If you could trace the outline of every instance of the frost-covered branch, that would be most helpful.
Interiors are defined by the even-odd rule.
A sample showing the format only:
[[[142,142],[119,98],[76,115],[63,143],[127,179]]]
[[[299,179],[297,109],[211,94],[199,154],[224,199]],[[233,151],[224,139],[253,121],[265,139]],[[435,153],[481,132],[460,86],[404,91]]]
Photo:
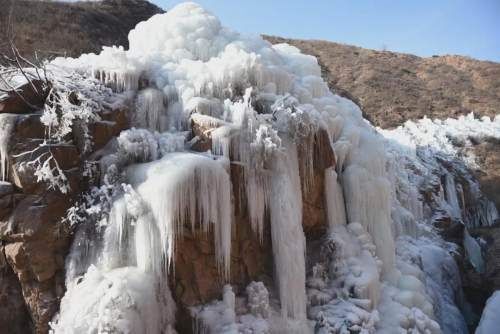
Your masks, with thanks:
[[[34,170],[34,175],[38,182],[47,182],[49,189],[57,189],[66,195],[70,189],[66,176],[49,148],[49,151],[41,153],[36,159],[21,162],[18,168],[20,171],[24,171],[28,168]],[[44,149],[48,146],[45,142],[32,150],[25,152],[15,156],[17,158],[29,155],[31,156],[37,154],[37,151]]]

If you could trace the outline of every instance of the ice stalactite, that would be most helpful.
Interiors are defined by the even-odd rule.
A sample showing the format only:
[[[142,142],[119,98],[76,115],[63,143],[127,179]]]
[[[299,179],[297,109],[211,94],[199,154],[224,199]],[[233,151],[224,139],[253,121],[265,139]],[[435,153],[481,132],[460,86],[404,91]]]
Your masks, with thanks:
[[[6,181],[8,176],[9,162],[9,158],[8,154],[9,148],[9,143],[14,126],[15,117],[13,115],[5,114],[0,114],[0,181]]]
[[[390,185],[388,180],[380,176],[374,176],[366,169],[358,165],[351,165],[346,168],[343,174],[345,201],[346,199],[347,214],[349,222],[360,222],[372,237],[377,248],[377,255],[383,263],[384,272],[388,273],[394,268],[395,258],[395,250],[394,241],[391,230],[390,201]]]
[[[151,260],[157,265],[165,261],[167,268],[171,263],[175,249],[175,241],[182,236],[185,222],[194,230],[198,222],[205,234],[213,229],[217,263],[226,278],[229,274],[231,239],[232,205],[231,185],[229,175],[220,161],[215,160],[210,157],[191,153],[170,153],[157,161],[145,164],[132,166],[127,171],[127,177],[149,209],[159,234],[160,252],[162,256]],[[148,227],[144,226],[143,236],[147,238],[153,237],[156,233]]]
[[[297,153],[295,144],[286,143],[283,151],[279,150],[275,152],[275,156],[272,162],[273,175],[271,185],[270,215],[271,219],[271,230],[273,254],[280,299],[282,316],[306,320],[305,266],[305,239],[302,227],[302,204],[300,182],[298,171]]]
[[[479,324],[476,330],[475,334],[489,334],[497,332],[500,325],[500,320],[498,316],[498,311],[500,308],[500,290],[496,290],[488,299]]]
[[[139,86],[139,79],[140,75],[134,71],[112,70],[95,70],[95,77],[108,86],[112,87],[117,91],[123,91],[136,90]]]
[[[146,88],[146,89],[139,91],[136,102],[135,122],[137,127],[149,129],[155,131],[163,132],[167,130],[168,122],[165,104],[165,98],[162,91],[152,88]]]
[[[445,173],[445,184],[444,182],[445,189],[445,197],[450,209],[450,213],[452,217],[460,219],[462,216],[461,210],[458,198],[456,185],[453,176],[449,173]]]
[[[464,238],[463,242],[467,257],[474,268],[478,273],[483,273],[485,268],[485,264],[483,258],[481,246],[479,244],[476,239],[471,236],[466,228],[464,230]]]
[[[335,225],[345,225],[346,221],[345,204],[343,194],[342,187],[338,180],[337,174],[332,167],[325,169],[325,184],[326,206],[328,218],[328,222],[331,229]]]
[[[461,281],[458,268],[452,256],[446,251],[436,245],[420,246],[419,252],[423,270],[426,276],[426,288],[433,301],[435,314],[444,333],[468,333],[467,326],[459,308],[457,306],[457,301],[460,306],[462,300]]]

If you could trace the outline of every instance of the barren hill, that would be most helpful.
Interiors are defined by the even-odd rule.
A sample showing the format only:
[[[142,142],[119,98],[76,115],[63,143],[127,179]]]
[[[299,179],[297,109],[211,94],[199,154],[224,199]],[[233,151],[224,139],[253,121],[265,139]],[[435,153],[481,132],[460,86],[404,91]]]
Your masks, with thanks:
[[[386,128],[396,126],[409,119],[454,117],[472,112],[480,116],[493,116],[499,112],[500,100],[500,63],[481,61],[461,56],[438,56],[423,58],[412,55],[385,51],[376,51],[348,45],[324,41],[285,39],[279,37],[265,36],[272,44],[285,42],[294,45],[306,53],[316,56],[321,64],[324,74],[331,88],[355,101],[363,110],[369,120],[376,125]]]
[[[0,52],[10,52],[8,37],[13,36],[15,44],[22,54],[31,57],[36,52],[43,57],[50,57],[63,55],[72,56],[77,56],[83,53],[99,51],[103,45],[119,45],[128,46],[128,33],[137,23],[147,19],[155,14],[163,12],[160,8],[144,0],[105,0],[97,2],[67,2],[36,0],[0,0]]]

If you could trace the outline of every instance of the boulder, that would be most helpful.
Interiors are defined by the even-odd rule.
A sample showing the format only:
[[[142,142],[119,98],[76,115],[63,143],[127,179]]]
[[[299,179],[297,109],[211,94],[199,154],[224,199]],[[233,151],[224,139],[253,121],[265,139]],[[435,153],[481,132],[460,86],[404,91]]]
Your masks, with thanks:
[[[59,301],[64,290],[64,260],[70,241],[69,229],[61,220],[71,203],[71,198],[54,192],[50,192],[39,196],[31,195],[23,199],[16,207],[10,217],[9,222],[1,222],[0,225],[10,224],[9,229],[1,237],[7,242],[5,246],[5,258],[20,282],[25,304],[26,304],[36,333],[48,333],[48,323],[58,309]]]
[[[52,159],[50,162],[50,168],[56,168],[56,161],[58,166],[66,174],[72,169],[76,168],[81,165],[81,160],[79,152],[76,146],[67,144],[50,145],[39,147],[41,140],[32,140],[30,141],[18,142],[11,150],[11,179],[15,186],[21,189],[24,193],[35,194],[43,193],[47,188],[47,184],[43,182],[38,182],[35,173],[35,166],[29,163],[39,159],[42,165],[48,159]]]
[[[36,110],[42,108],[47,97],[48,90],[48,86],[43,80],[32,80],[31,83],[25,83],[19,86],[14,90],[10,91],[4,95],[0,96],[0,113],[23,114],[31,113]]]
[[[31,320],[24,301],[20,284],[12,270],[6,261],[3,247],[0,247],[0,330],[0,334],[28,333],[32,332],[31,324]]]

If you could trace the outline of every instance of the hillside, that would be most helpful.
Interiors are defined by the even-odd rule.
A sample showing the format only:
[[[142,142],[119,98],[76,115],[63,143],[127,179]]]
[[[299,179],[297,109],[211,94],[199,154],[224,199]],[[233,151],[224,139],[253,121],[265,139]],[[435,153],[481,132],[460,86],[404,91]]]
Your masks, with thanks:
[[[500,63],[482,61],[460,56],[439,56],[423,58],[408,54],[371,50],[349,45],[323,41],[286,39],[278,37],[266,36],[265,38],[273,43],[290,43],[306,53],[316,56],[321,64],[326,78],[331,88],[355,101],[365,113],[367,118],[376,125],[385,128],[394,127],[409,119],[432,118],[441,118],[454,117],[472,112],[478,115],[493,116],[497,114],[500,103]]]
[[[147,19],[153,15],[162,12],[160,8],[144,0],[104,0],[98,3],[86,2],[67,3],[50,1],[14,0],[0,0],[0,52],[9,53],[8,35],[13,36],[15,44],[22,54],[32,58],[35,52],[44,57],[51,57],[63,55],[76,56],[85,53],[99,51],[103,45],[119,45],[128,46],[127,34],[139,22]]]
[[[326,41],[285,39],[279,37],[263,36],[273,43],[287,42],[318,58],[330,87],[340,94],[350,98],[360,106],[369,120],[376,125],[386,128],[396,126],[409,119],[454,117],[472,112],[478,115],[494,116],[500,104],[500,64],[458,56],[446,56],[423,58],[412,55],[385,51],[378,51]],[[23,55],[32,56],[36,50],[39,55],[51,57],[59,55],[76,56],[82,53],[96,52],[104,45],[128,45],[127,34],[136,24],[163,10],[145,0],[105,0],[98,3],[86,2],[68,3],[26,0],[0,0],[0,8],[11,8],[12,28],[15,43]],[[7,40],[9,10],[1,10],[0,15],[0,52],[10,52]]]

